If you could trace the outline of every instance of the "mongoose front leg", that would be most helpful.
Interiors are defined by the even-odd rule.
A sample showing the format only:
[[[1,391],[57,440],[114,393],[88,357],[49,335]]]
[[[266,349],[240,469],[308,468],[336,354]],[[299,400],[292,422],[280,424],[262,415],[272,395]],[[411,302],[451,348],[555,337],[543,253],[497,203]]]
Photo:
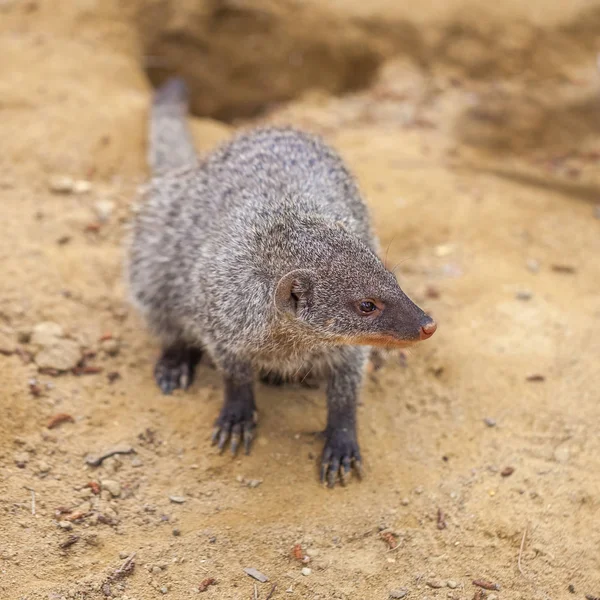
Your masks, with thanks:
[[[224,380],[224,402],[219,416],[216,421],[212,436],[212,445],[218,444],[218,448],[222,453],[229,438],[231,439],[231,453],[235,455],[242,440],[244,445],[245,454],[249,454],[257,418],[257,412],[254,398],[252,372],[248,366],[235,365],[234,369],[226,369]]]
[[[362,478],[362,466],[356,431],[356,411],[357,397],[362,377],[364,359],[359,350],[350,361],[334,368],[329,377],[327,391],[327,426],[325,432],[326,440],[321,463],[321,483],[327,481],[328,487],[334,487],[339,472],[343,486],[348,482],[352,464],[358,476]]]
[[[156,382],[164,394],[169,395],[177,388],[186,389],[190,386],[193,380],[195,369],[202,356],[202,351],[197,348],[191,347],[181,342],[178,342],[163,349],[160,357],[155,365],[154,374]]]

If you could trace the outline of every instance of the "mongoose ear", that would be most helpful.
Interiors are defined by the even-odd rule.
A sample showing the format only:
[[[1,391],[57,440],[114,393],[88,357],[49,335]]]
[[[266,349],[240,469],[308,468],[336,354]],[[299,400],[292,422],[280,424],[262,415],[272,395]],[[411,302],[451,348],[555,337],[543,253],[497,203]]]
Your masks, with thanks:
[[[313,274],[310,270],[304,269],[298,269],[290,272],[283,276],[278,282],[275,294],[275,304],[277,309],[291,314],[295,315],[309,303],[313,290]]]

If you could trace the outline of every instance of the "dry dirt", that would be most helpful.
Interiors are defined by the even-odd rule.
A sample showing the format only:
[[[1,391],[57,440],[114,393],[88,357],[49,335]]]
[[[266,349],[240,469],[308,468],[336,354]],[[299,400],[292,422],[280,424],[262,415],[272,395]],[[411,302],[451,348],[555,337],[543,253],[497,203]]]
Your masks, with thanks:
[[[189,598],[226,599],[387,599],[393,590],[409,599],[555,599],[600,597],[600,174],[600,77],[597,71],[599,3],[505,2],[482,12],[478,3],[452,2],[334,2],[180,2],[130,2],[0,1],[0,192],[2,203],[0,226],[0,591],[3,599]],[[359,434],[366,465],[366,479],[332,491],[319,486],[315,475],[320,443],[310,434],[325,424],[323,390],[257,388],[261,429],[252,455],[234,460],[209,448],[208,439],[222,397],[218,375],[205,364],[190,392],[164,398],[151,380],[158,348],[127,303],[121,272],[122,243],[137,189],[146,176],[145,157],[149,48],[162,52],[192,79],[196,113],[193,125],[199,149],[207,150],[260,109],[255,121],[287,121],[321,133],[340,150],[355,171],[369,203],[390,265],[400,264],[399,279],[406,291],[437,317],[439,333],[406,356],[393,356],[367,379],[359,412]],[[281,22],[308,55],[300,82],[282,71],[281,53],[266,43]],[[56,361],[37,351],[47,345],[85,359],[88,374],[40,372],[34,361]],[[106,459],[99,468],[88,465],[85,457],[125,444],[136,452]],[[57,175],[90,182],[75,193],[53,193]],[[243,32],[255,11],[265,16],[249,43]],[[200,97],[220,63],[228,72]],[[311,560],[305,566],[290,555],[296,543]],[[270,579],[259,584],[243,572],[251,566]],[[188,65],[176,46],[179,39],[194,53]],[[478,578],[498,584],[501,589],[478,592]],[[49,420],[62,412],[73,417],[49,430]],[[217,581],[201,594],[198,588],[207,577]],[[353,68],[365,68],[366,76],[348,77]],[[229,125],[206,118],[221,113]]]

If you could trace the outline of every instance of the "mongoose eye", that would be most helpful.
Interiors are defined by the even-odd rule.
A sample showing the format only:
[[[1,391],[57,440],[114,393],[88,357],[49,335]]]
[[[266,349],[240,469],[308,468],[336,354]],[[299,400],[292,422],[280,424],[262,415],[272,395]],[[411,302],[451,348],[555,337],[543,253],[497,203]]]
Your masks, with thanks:
[[[379,309],[376,304],[370,300],[363,300],[359,302],[358,307],[359,311],[363,314],[370,314]]]

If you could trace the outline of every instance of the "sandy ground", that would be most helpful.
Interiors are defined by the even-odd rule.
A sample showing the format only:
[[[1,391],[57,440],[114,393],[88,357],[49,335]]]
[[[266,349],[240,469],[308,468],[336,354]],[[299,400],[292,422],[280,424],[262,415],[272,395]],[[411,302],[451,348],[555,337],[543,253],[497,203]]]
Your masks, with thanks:
[[[576,1],[563,10],[506,2],[481,27],[510,32],[506,45],[557,28],[567,33],[553,74],[511,69],[501,77],[480,78],[460,60],[423,70],[406,56],[388,57],[368,89],[337,97],[315,92],[273,109],[256,120],[293,123],[323,134],[342,153],[356,173],[372,210],[389,264],[398,264],[403,288],[437,318],[439,333],[406,356],[394,355],[367,379],[359,412],[359,434],[367,478],[332,491],[318,485],[315,465],[322,446],[310,433],[324,426],[324,390],[256,388],[262,418],[253,455],[234,460],[209,448],[208,438],[222,398],[217,373],[204,364],[191,391],[163,398],[150,376],[158,348],[128,305],[121,272],[122,245],[137,187],[145,178],[145,121],[150,89],[141,66],[142,44],[116,2],[63,4],[59,12],[48,2],[1,2],[0,140],[0,274],[0,592],[4,599],[188,598],[227,599],[388,599],[503,599],[592,598],[600,596],[600,367],[600,137],[600,87],[594,59],[600,46],[586,27],[600,11],[596,3]],[[234,126],[196,117],[193,126],[199,149],[206,150],[229,135]],[[418,25],[439,16],[437,3],[419,3]],[[89,457],[114,448],[132,450],[91,467]],[[408,3],[379,3],[406,19]],[[445,31],[461,34],[444,2]],[[270,580],[259,584],[243,571],[254,566]],[[296,543],[310,560],[306,565],[291,556]],[[500,590],[481,590],[472,580],[487,580]],[[209,577],[217,582],[201,593],[198,587]],[[356,14],[376,11],[351,2]],[[50,429],[60,413],[71,417]],[[518,60],[510,53],[496,60]]]

